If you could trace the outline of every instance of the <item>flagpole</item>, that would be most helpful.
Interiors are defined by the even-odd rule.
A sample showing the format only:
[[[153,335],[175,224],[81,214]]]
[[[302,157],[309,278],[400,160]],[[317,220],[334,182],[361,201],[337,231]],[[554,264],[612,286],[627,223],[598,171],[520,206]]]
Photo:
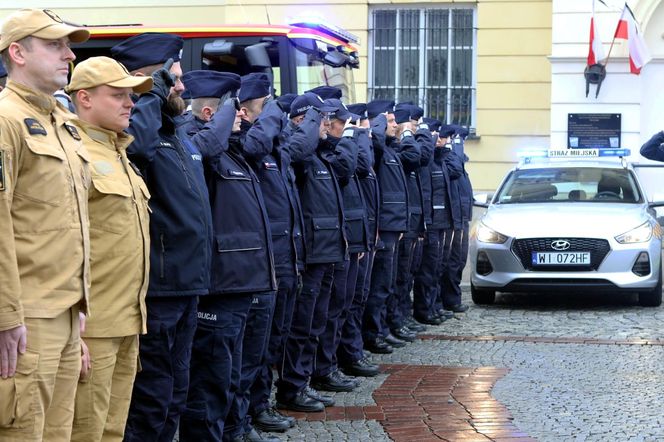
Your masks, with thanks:
[[[608,52],[607,56],[605,60],[604,67],[605,67],[605,69],[608,64],[610,56],[616,37],[616,32],[614,32],[614,35]],[[627,4],[627,2],[625,2],[625,7]],[[623,15],[624,13],[624,8],[623,10]],[[622,13],[621,15],[621,20],[622,18]],[[593,6],[594,4],[594,0],[593,1]]]

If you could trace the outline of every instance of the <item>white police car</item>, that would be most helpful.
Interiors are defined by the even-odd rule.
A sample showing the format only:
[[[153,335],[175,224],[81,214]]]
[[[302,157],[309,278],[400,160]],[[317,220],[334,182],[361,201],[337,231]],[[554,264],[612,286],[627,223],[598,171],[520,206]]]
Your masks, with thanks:
[[[662,272],[661,267],[662,229],[656,219],[655,208],[663,203],[649,203],[632,164],[625,163],[622,157],[630,154],[627,149],[589,150],[582,153],[593,158],[579,158],[581,150],[544,151],[545,158],[539,158],[536,151],[526,156],[521,163],[507,174],[490,203],[478,204],[488,209],[473,225],[470,237],[471,285],[472,299],[477,304],[493,304],[497,292],[512,292],[615,291],[636,292],[641,306],[660,306],[662,299]]]

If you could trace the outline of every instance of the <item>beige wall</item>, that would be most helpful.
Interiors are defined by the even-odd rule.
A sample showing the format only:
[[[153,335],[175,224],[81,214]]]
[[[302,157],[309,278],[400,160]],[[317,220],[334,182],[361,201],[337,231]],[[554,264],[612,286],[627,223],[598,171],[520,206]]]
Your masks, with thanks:
[[[467,141],[467,151],[471,159],[469,170],[475,188],[489,190],[494,189],[504,174],[516,161],[516,152],[521,148],[548,147],[550,132],[551,86],[551,70],[548,57],[551,53],[552,0],[453,0],[448,2],[403,0],[195,0],[52,0],[47,5],[66,19],[86,24],[139,23],[158,25],[181,24],[254,23],[282,24],[306,11],[311,11],[360,37],[361,68],[355,72],[358,102],[366,99],[367,77],[368,24],[370,8],[384,6],[432,6],[442,4],[475,4],[477,9],[477,98],[476,129],[480,139]],[[44,2],[23,0],[20,7],[43,7]],[[0,19],[13,10],[0,6]]]

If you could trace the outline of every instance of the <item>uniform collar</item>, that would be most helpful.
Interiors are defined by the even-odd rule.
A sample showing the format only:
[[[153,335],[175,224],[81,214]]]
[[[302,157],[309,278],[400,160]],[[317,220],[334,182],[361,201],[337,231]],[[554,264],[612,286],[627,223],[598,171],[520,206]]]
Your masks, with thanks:
[[[53,112],[57,106],[57,100],[52,96],[39,91],[37,91],[15,81],[9,80],[6,87],[44,114],[49,114]]]
[[[132,136],[123,132],[119,134],[115,132],[101,128],[79,119],[74,120],[77,125],[82,128],[87,135],[93,140],[106,147],[109,149],[117,151],[124,151],[134,139]]]

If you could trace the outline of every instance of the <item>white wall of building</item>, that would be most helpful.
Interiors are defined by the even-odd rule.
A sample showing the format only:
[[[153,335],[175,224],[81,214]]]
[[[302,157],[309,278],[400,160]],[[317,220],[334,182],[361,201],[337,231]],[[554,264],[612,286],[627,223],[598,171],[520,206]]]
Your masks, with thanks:
[[[595,98],[595,85],[591,85],[589,95],[585,97],[585,79],[583,73],[586,65],[589,43],[589,34],[592,0],[553,0],[552,52],[550,59],[552,68],[551,147],[567,148],[567,119],[569,113],[622,113],[622,147],[632,148],[633,160],[639,160],[638,149],[654,132],[664,129],[664,41],[662,34],[664,27],[664,2],[657,0],[627,1],[637,17],[654,60],[643,68],[641,75],[630,75],[626,44],[617,41],[612,49],[607,69],[607,75],[601,86],[599,97]],[[624,2],[607,0],[608,8],[596,1],[595,12],[595,23],[607,54]]]

